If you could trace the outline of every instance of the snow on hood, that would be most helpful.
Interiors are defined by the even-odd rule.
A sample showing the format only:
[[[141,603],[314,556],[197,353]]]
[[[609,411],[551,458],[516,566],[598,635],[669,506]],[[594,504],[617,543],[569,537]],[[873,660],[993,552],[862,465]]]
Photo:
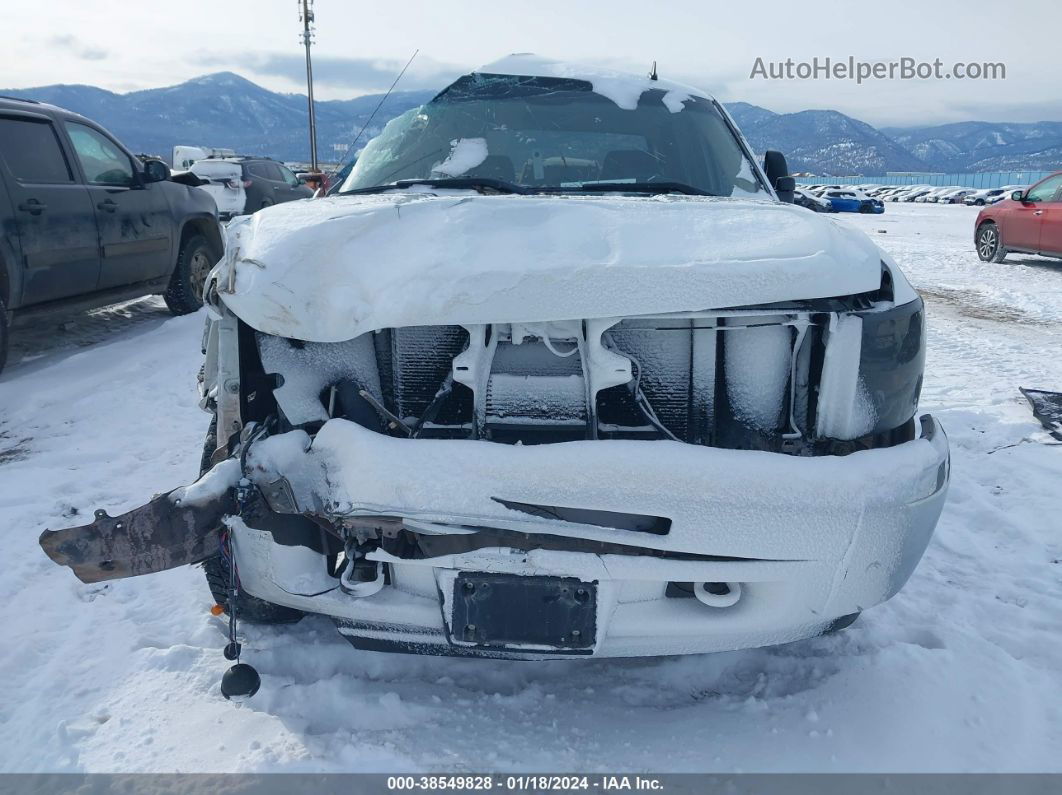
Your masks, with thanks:
[[[223,302],[259,332],[311,341],[338,342],[380,328],[425,325],[465,325],[500,322],[536,322],[695,311],[852,294],[876,289],[880,283],[880,250],[864,235],[802,208],[776,202],[695,197],[553,196],[483,196],[474,192],[427,190],[335,197],[281,204],[236,220],[227,227],[226,254],[215,270]]]
[[[623,109],[632,110],[636,108],[640,96],[646,91],[655,89],[667,92],[662,100],[667,108],[673,112],[682,110],[684,100],[694,96],[711,99],[709,95],[693,87],[667,80],[652,80],[648,77],[639,77],[626,73],[588,65],[551,60],[529,53],[510,55],[476,69],[475,73],[576,79],[590,83],[594,92],[610,99]]]

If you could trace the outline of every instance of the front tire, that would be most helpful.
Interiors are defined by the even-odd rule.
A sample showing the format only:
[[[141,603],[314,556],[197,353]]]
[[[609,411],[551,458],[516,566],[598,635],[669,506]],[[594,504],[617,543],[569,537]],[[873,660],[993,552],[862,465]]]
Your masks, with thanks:
[[[169,310],[175,315],[185,315],[196,311],[202,307],[205,282],[207,276],[219,257],[211,248],[206,238],[199,234],[192,234],[183,243],[169,284],[163,296]]]
[[[1004,260],[1008,252],[1003,246],[998,227],[993,222],[985,222],[978,228],[975,241],[977,252],[981,261],[999,263]]]

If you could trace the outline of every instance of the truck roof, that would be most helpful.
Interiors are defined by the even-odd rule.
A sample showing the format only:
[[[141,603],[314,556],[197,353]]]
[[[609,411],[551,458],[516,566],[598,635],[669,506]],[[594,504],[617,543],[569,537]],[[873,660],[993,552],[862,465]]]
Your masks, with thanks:
[[[520,53],[509,55],[475,69],[472,74],[485,74],[564,78],[591,83],[594,92],[607,97],[623,108],[634,108],[642,93],[653,89],[674,92],[677,98],[694,96],[712,100],[712,96],[697,88],[669,80],[651,78],[585,64],[553,60],[530,53]]]

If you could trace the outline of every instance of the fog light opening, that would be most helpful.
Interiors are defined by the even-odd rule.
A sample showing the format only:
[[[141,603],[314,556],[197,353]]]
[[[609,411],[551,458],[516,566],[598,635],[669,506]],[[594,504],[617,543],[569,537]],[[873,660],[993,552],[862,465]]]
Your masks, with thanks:
[[[701,603],[711,607],[720,608],[731,607],[741,599],[742,589],[740,583],[709,582],[699,582],[694,584],[694,595]]]

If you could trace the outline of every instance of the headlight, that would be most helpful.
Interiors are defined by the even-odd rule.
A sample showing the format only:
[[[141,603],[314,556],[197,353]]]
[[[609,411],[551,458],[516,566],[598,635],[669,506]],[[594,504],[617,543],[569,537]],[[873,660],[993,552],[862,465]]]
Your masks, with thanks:
[[[903,282],[895,292],[912,299],[897,305],[890,302],[894,299],[891,274],[887,268],[883,273],[882,290],[867,307],[841,312],[833,318],[827,331],[817,399],[816,434],[819,438],[842,440],[861,440],[871,447],[902,440],[899,432],[916,414],[922,383],[925,359],[924,306],[920,297]]]
[[[925,360],[924,305],[921,297],[910,302],[881,311],[869,311],[857,313],[862,318],[862,329],[859,368],[859,378],[864,396],[875,419],[868,433],[882,433],[900,427],[916,414],[922,384]]]

